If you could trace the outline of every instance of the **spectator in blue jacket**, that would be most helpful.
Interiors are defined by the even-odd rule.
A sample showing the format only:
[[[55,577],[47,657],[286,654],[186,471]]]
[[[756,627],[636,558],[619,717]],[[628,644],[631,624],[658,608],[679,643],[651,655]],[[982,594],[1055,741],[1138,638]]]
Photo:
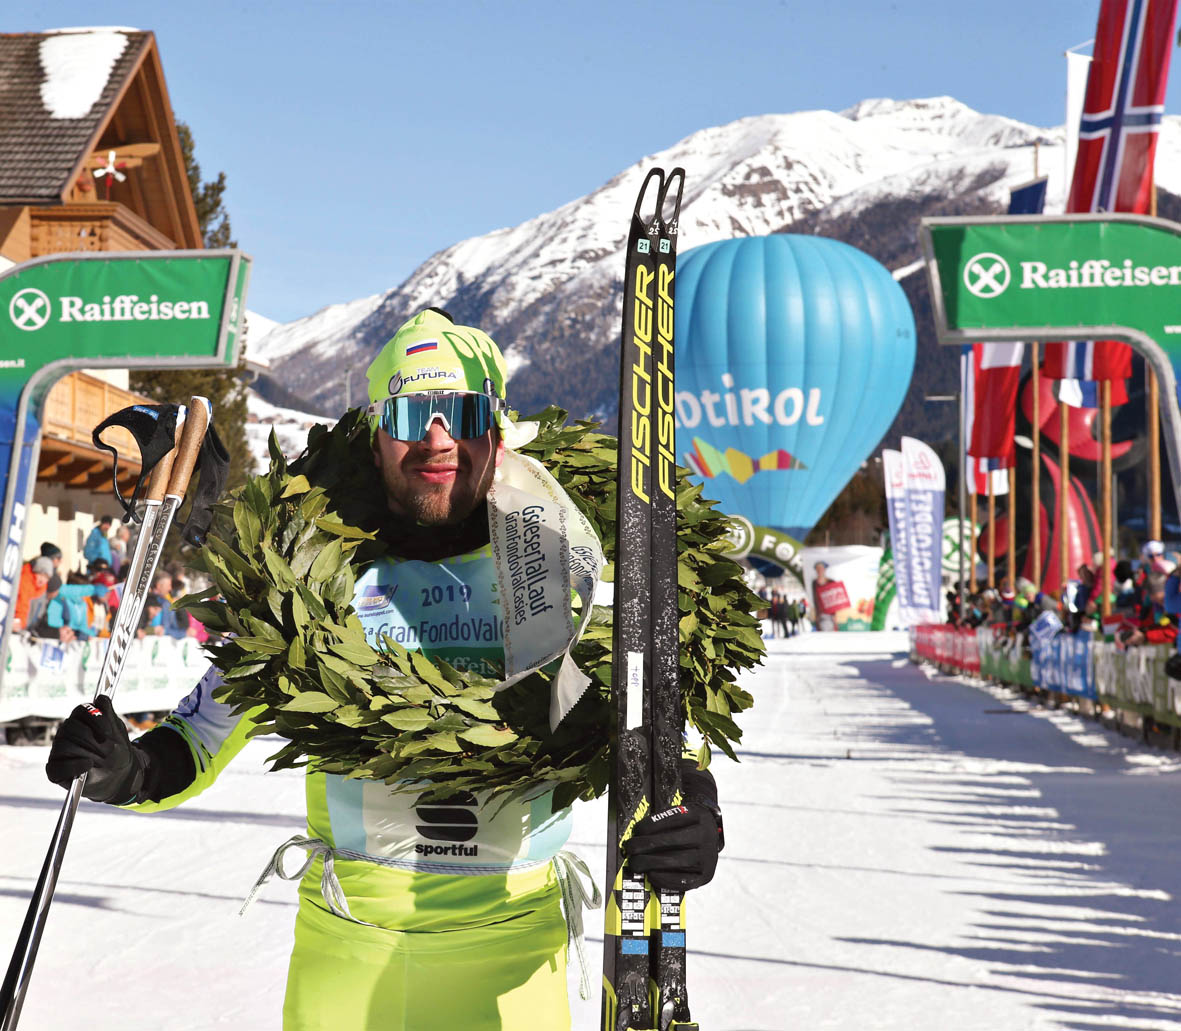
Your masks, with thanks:
[[[173,593],[173,579],[171,574],[160,570],[155,576],[153,582],[153,592],[161,598],[162,610],[160,616],[163,633],[176,639],[182,639],[188,636],[188,618],[173,609],[173,603],[176,599]]]
[[[98,525],[93,528],[85,542],[83,550],[83,555],[89,565],[100,559],[105,561],[109,567],[112,561],[112,553],[109,538],[110,529],[114,519],[109,515],[105,515],[100,518]]]
[[[47,585],[45,610],[38,623],[33,629],[34,636],[61,640],[64,644],[75,639],[85,639],[93,634],[85,598],[90,597],[102,598],[108,590],[104,585],[78,584],[63,584],[56,574],[50,578]]]

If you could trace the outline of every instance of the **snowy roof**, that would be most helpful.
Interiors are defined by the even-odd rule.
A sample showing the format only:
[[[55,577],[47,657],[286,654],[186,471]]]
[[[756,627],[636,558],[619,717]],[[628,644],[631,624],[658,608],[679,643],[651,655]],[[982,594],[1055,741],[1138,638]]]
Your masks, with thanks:
[[[120,28],[97,28],[22,34],[0,34],[0,204],[59,203],[81,158],[91,150],[107,115],[150,44],[152,33]]]

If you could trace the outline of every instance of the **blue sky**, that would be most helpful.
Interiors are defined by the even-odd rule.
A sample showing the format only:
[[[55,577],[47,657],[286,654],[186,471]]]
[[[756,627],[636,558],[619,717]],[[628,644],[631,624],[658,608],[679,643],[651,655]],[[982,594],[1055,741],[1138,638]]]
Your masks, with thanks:
[[[585,194],[630,164],[702,128],[750,115],[818,108],[839,110],[867,97],[912,97],[949,94],[977,109],[1047,126],[1063,122],[1066,49],[1093,36],[1099,0],[995,0],[987,4],[861,0],[816,3],[701,0],[576,3],[455,2],[321,3],[211,0],[187,3],[26,0],[0,22],[5,32],[82,25],[126,25],[156,31],[174,111],[192,127],[204,176],[227,172],[227,202],[238,244],[255,258],[249,307],[282,322],[397,285],[429,255],[462,239],[514,224]],[[1174,74],[1167,111],[1177,114],[1181,97]]]

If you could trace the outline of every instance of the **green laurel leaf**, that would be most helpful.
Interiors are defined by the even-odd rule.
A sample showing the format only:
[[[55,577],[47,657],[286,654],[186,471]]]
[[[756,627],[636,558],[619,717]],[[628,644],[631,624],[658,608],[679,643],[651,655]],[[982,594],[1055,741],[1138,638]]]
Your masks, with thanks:
[[[274,769],[297,767],[385,781],[393,791],[410,791],[441,799],[457,791],[490,792],[500,803],[529,796],[540,782],[556,784],[555,805],[605,792],[610,772],[607,729],[611,719],[611,611],[597,608],[572,655],[592,684],[555,732],[549,729],[550,674],[538,672],[502,690],[496,680],[402,648],[387,636],[371,647],[351,603],[357,578],[386,548],[380,532],[387,517],[384,492],[376,490],[366,419],[355,409],[332,428],[312,427],[306,453],[289,467],[273,449],[270,467],[217,507],[214,525],[197,560],[215,582],[213,591],[182,603],[214,630],[234,633],[209,646],[216,665],[228,673],[214,696],[253,717],[256,732],[277,733],[287,742],[269,761]],[[682,703],[689,722],[702,739],[697,761],[705,766],[714,746],[732,757],[741,732],[734,718],[754,702],[736,679],[763,658],[763,644],[753,611],[761,605],[744,583],[741,568],[721,555],[729,523],[678,470],[678,593]],[[584,421],[567,425],[565,413],[553,407],[531,418],[541,425],[537,438],[521,450],[545,464],[598,533],[608,560],[604,580],[614,579],[615,442]]]

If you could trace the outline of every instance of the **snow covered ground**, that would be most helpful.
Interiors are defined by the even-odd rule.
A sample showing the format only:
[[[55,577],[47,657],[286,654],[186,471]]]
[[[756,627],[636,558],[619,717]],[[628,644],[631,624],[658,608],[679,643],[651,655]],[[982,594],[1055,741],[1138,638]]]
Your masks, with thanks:
[[[987,1031],[1181,1028],[1181,934],[1174,900],[1181,892],[1181,759],[1134,744],[1065,713],[1031,710],[1018,698],[919,670],[904,660],[902,635],[813,635],[770,643],[770,661],[747,682],[757,699],[738,766],[719,757],[715,765],[728,832],[716,882],[691,897],[690,970],[694,1014],[709,1031],[876,1029]],[[302,829],[301,777],[287,773],[263,776],[267,742],[255,742],[208,793],[180,811],[145,818],[86,803],[79,815],[23,1017],[21,1028],[115,1030],[277,1029],[295,899],[293,885],[272,881],[244,919],[235,910],[278,843]],[[42,779],[45,749],[0,747],[0,958],[7,959],[60,804],[60,793]],[[572,843],[596,871],[603,870],[603,805],[580,808]],[[588,916],[590,964],[598,981],[602,917]],[[576,1029],[597,1028],[598,1000],[580,1004],[574,991]]]

